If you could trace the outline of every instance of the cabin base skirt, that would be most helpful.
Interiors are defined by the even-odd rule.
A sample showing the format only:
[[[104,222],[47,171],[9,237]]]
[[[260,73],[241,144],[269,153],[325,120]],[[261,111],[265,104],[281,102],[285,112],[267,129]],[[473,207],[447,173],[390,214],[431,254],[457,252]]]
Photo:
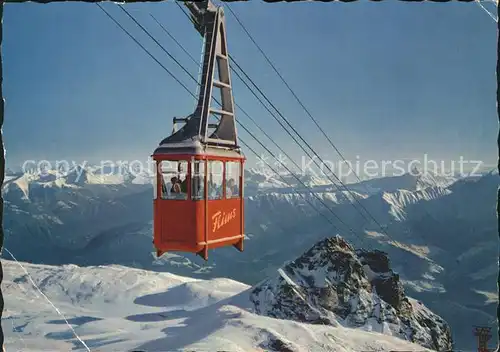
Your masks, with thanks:
[[[232,245],[241,252],[243,252],[244,234],[240,235],[201,242],[199,242],[194,246],[190,246],[185,243],[181,243],[172,241],[163,241],[160,247],[156,246],[157,257],[160,257],[164,254],[168,252],[185,252],[194,253],[198,255],[204,259],[204,260],[208,260],[208,250]]]

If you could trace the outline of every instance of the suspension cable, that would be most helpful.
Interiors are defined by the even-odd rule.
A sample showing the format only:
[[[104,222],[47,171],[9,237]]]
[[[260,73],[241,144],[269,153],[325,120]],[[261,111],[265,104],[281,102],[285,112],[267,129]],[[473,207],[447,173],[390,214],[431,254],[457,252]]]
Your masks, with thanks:
[[[278,122],[281,126],[291,137],[300,147],[300,144],[297,140],[286,128],[276,116],[269,109],[255,93],[251,87],[246,83],[236,70],[233,69],[233,73],[242,81],[251,92],[267,110]],[[279,150],[283,152],[294,164],[298,169],[299,167],[287,153],[280,147],[276,143],[255,121],[249,114],[236,103],[235,105],[241,110],[243,114],[247,116],[258,128],[264,135],[270,139],[273,144],[277,146]],[[350,203],[358,213],[359,213],[368,221],[365,215],[358,210],[353,203]],[[257,138],[253,138],[260,143],[271,155],[271,156],[275,157],[273,153],[268,150]],[[173,35],[163,26],[161,26],[162,30],[168,33],[169,36],[173,38]],[[351,230],[352,233],[352,229],[333,213],[335,217]],[[185,48],[175,39],[175,43],[181,47],[185,52]],[[183,11],[186,16],[192,21],[191,17],[180,7]],[[311,187],[306,186],[302,181],[297,178],[305,187],[311,189]],[[288,171],[295,177],[297,176],[287,168],[287,172]],[[159,22],[151,13],[150,15],[155,21]],[[250,133],[243,125],[244,130]],[[306,151],[302,148],[307,155],[311,157]],[[242,72],[246,75],[244,71],[238,66]],[[216,98],[213,99],[220,105]],[[339,189],[337,185],[333,184],[338,189]],[[330,181],[335,182],[331,178]],[[176,1],[176,4],[180,5]],[[179,62],[176,60],[177,64]]]
[[[171,38],[196,65],[199,66],[199,61],[198,61],[186,50],[182,44],[178,42],[174,36],[170,34],[170,33],[150,12],[150,15],[152,18],[157,24],[157,25],[161,27],[164,32]]]
[[[169,71],[143,46],[122,26],[98,3],[95,4],[125,32],[145,51],[163,68],[174,78],[176,77]],[[359,236],[331,209],[330,209],[318,195],[313,192],[311,192],[323,205],[328,210],[345,226],[349,228],[350,232],[357,237],[363,242],[363,238]],[[273,153],[264,145],[242,124],[238,122],[238,124],[272,156],[275,157]],[[325,217],[334,228],[339,231],[338,227],[333,224],[330,219],[325,216],[300,192],[296,192],[305,199],[309,205],[321,215]],[[307,185],[284,165],[283,165],[291,175],[295,177],[304,187],[309,188]],[[270,168],[274,172],[283,179],[283,181],[293,189],[288,183],[284,177],[277,172],[264,160],[263,160]],[[258,157],[262,160],[252,148],[240,138],[241,141]],[[188,88],[183,85],[185,89],[191,96],[195,97],[193,93]],[[156,40],[152,38],[171,58],[173,58]],[[174,60],[178,65],[182,66],[175,58]],[[140,26],[144,31],[148,32],[144,27]],[[188,71],[183,68],[185,72]],[[178,79],[175,80],[180,83]]]
[[[252,36],[236,14],[231,8],[229,4],[225,4],[225,5],[250,39],[254,44],[275,72],[307,114],[330,144],[341,158],[347,163],[346,159],[340,151],[335,145],[331,139],[326,133],[299,98],[270,59],[265,53]],[[350,168],[359,182],[362,183],[362,181],[355,171],[349,166]]]
[[[341,158],[349,167],[357,179],[364,187],[369,194],[370,192],[367,187],[352,168],[340,151],[326,133],[302,102],[266,54],[246,28],[234,11],[230,7],[227,3],[225,5],[253,43],[261,53],[269,64],[304,110]],[[231,60],[242,72],[247,78],[285,121],[312,151],[320,160],[320,158],[309,145],[307,142],[302,139],[300,135],[287,120],[267,98],[265,94],[261,91],[245,72],[238,64],[234,58],[229,55]],[[373,216],[357,199],[350,191],[344,183],[337,177],[333,171],[329,168],[332,173],[336,178],[340,182],[353,198],[366,212],[378,226],[383,233],[389,238],[391,238],[384,229],[383,227]],[[251,92],[264,107],[278,122],[285,130],[290,135],[286,128],[284,127],[276,117],[241,77],[235,69],[231,67],[237,76],[247,87]],[[190,21],[194,23],[191,17],[187,13],[183,7],[176,2],[176,4]],[[274,141],[257,125],[257,126],[274,144]],[[363,217],[367,220],[365,216],[355,208]],[[305,151],[298,142],[300,148]],[[292,135],[291,137],[295,140],[295,139]]]
[[[319,160],[325,164],[321,158],[300,135],[297,131],[266,96],[261,90],[246,73],[231,55],[229,53],[229,58],[231,59],[231,63],[234,63],[251,83],[276,111],[302,141],[315,155]],[[312,159],[316,166],[321,167],[317,161],[309,154],[297,140],[275,115],[262,101],[241,77],[233,67],[233,71],[238,77],[247,87],[250,91],[271,115],[302,150]],[[371,218],[374,222],[386,236],[391,237],[384,231],[383,227],[358,199],[353,193],[340,179],[327,164],[328,168],[333,175],[337,180],[358,204]],[[195,24],[192,18],[178,2],[174,2],[181,10],[191,23]],[[364,213],[359,210],[354,203],[350,202],[350,204],[365,220],[369,222],[369,220]],[[339,186],[327,174],[327,177],[338,190],[340,191]],[[166,31],[164,27],[161,28]]]
[[[144,28],[123,6],[118,6],[121,10],[127,14],[129,18],[131,18],[153,41],[171,58],[189,77],[197,83],[197,79],[174,57],[152,36],[147,29]]]
[[[290,123],[281,113],[253,81],[246,73],[232,56],[229,53],[229,58],[231,59],[231,63],[234,63],[257,90],[267,101],[294,132],[322,163],[325,164],[321,157],[313,149],[302,137]],[[312,159],[316,166],[321,167],[317,161],[306,151],[300,143],[282,123],[257,96],[251,88],[242,80],[247,87],[285,131],[304,152]],[[329,170],[337,180],[351,196],[356,203],[363,208],[363,210],[367,213],[384,233],[383,227],[357,198],[331,169],[327,164]],[[359,210],[354,203],[350,202],[353,207],[365,220],[369,222],[369,220],[364,213]],[[181,9],[185,16],[194,24],[193,19],[187,13],[181,5],[176,2],[177,6]],[[327,174],[327,177],[337,189],[340,191],[339,186]],[[234,67],[232,72],[235,72]],[[238,75],[240,79],[242,78]]]
[[[364,210],[381,229],[383,232],[383,227],[357,198],[352,192],[340,179],[333,171],[323,160],[318,154],[304,139],[300,134],[290,123],[276,107],[253,81],[238,64],[233,57],[229,55],[232,61],[242,72],[245,76],[250,82],[278,114],[297,135],[299,138],[312,152],[325,166],[325,163],[327,167],[332,174],[337,180],[353,198],[359,206],[363,208]],[[367,220],[369,220],[355,207],[354,203],[351,203],[356,210]],[[304,151],[306,150],[301,147]]]
[[[227,2],[225,5],[250,39],[271,67],[304,110],[333,148],[342,159],[348,166],[362,186],[370,193],[366,185],[352,168],[340,151],[309,111],[296,94],[270,59],[256,41],[239,18],[237,14],[233,11]],[[382,226],[360,202],[356,200],[381,229],[383,233],[390,238],[390,237],[384,230]],[[499,20],[495,18],[481,5],[480,0],[476,0],[481,7],[496,21]],[[238,66],[239,66],[233,57],[231,57],[231,61]],[[251,80],[245,73],[241,67],[239,68],[247,77],[251,82]],[[264,97],[266,96],[257,88]],[[181,8],[184,13],[186,12]],[[344,185],[346,189],[348,188]]]
[[[301,169],[297,164],[275,141],[247,112],[236,103],[235,105],[239,108],[244,115],[266,136],[287,158],[291,160],[294,165],[297,169]],[[275,114],[263,103],[261,98],[255,94],[253,90],[248,84],[241,76],[238,71],[231,67],[233,70],[233,72],[238,78],[248,89],[256,98],[267,110],[271,115]],[[161,26],[163,30],[170,36],[173,37],[170,33],[165,27]],[[176,41],[176,42],[183,50],[184,48],[181,44]],[[155,21],[159,21],[153,16],[155,15],[150,14]],[[278,120],[279,124],[281,122]],[[281,126],[285,129],[283,125]]]
[[[188,89],[184,83],[183,83],[169,70],[159,61],[134,37],[116,20],[98,3],[96,1],[96,4],[114,23],[121,29],[140,47],[156,62],[178,83],[187,91],[191,93],[192,92]]]
[[[328,141],[329,143],[348,166],[354,174],[358,181],[363,184],[366,189],[369,190],[349,164],[343,155],[323,129],[302,102],[280,73],[276,67],[258,44],[249,32],[236,14],[231,8],[229,4],[225,4],[228,9],[242,28],[247,35],[279,77],[310,118]],[[332,173],[350,194],[380,228],[383,228],[373,216],[357,199],[348,189],[329,167],[328,167]],[[269,102],[282,118],[286,121],[286,120],[270,102]],[[235,63],[239,68],[239,66],[233,57],[231,57],[231,61]],[[265,95],[256,87],[259,92],[265,97]],[[244,71],[240,68],[240,70],[246,75]],[[247,75],[248,79],[255,85]],[[319,157],[315,152],[315,156]],[[303,142],[308,145],[306,141]],[[296,132],[300,136],[300,135]]]

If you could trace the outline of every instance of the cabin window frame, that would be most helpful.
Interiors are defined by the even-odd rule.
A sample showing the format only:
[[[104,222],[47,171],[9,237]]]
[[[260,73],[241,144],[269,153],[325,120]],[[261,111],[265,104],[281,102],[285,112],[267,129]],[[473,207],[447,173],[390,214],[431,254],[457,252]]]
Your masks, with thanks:
[[[161,178],[163,177],[160,173],[159,175],[158,162],[155,160],[153,160],[154,170],[156,171],[153,178],[153,199],[156,200],[158,199],[158,178],[161,177]],[[163,180],[162,181],[163,183]]]
[[[239,161],[240,173],[240,198],[243,199],[244,199],[244,188],[245,184],[244,173],[244,161],[242,160]]]
[[[190,199],[193,201],[202,201],[206,200],[205,193],[208,186],[207,182],[206,167],[206,160],[195,159],[193,158],[191,162],[190,181],[191,186]],[[202,180],[200,184],[202,188],[200,193],[201,193],[199,197],[195,197],[194,186],[195,176],[202,174]],[[198,172],[195,172],[194,164],[199,164]]]

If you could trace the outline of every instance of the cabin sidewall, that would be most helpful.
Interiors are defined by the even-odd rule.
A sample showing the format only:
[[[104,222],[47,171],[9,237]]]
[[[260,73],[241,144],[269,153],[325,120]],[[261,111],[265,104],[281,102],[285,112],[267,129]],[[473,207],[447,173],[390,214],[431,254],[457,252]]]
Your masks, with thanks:
[[[153,205],[154,217],[154,238],[153,242],[158,252],[163,253],[169,251],[183,251],[197,253],[208,249],[231,245],[236,245],[241,251],[244,237],[244,156],[238,157],[226,157],[218,155],[200,154],[161,154],[152,156],[155,162],[156,194]],[[162,199],[162,187],[163,177],[161,167],[161,161],[187,161],[187,199]],[[208,192],[209,170],[208,166],[210,161],[219,161],[223,163],[222,192],[222,199],[209,199]],[[227,177],[226,162],[239,162],[239,197],[226,199],[226,183]],[[193,199],[191,190],[193,173],[192,166],[194,161],[204,161],[204,199],[200,200]]]

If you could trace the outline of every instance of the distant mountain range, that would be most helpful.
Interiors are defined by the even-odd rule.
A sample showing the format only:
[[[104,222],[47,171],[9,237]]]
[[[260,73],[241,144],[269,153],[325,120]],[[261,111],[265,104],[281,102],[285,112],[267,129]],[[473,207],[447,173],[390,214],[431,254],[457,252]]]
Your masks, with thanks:
[[[480,177],[461,179],[425,174],[381,178],[347,185],[349,191],[314,175],[301,175],[301,180],[312,188],[315,196],[292,177],[284,174],[288,186],[279,179],[253,169],[246,170],[246,230],[248,238],[243,254],[229,247],[211,252],[207,263],[192,255],[169,253],[158,259],[153,256],[151,224],[152,218],[152,195],[151,177],[147,172],[136,176],[124,172],[111,174],[106,170],[90,166],[71,170],[62,176],[51,170],[45,173],[17,174],[9,173],[3,186],[5,216],[4,225],[6,233],[5,246],[22,261],[39,264],[120,265],[207,279],[224,276],[253,286],[276,274],[276,270],[322,240],[339,234],[356,248],[385,250],[409,296],[421,301],[450,324],[457,349],[476,349],[471,325],[496,325],[496,287],[498,268],[498,238],[496,212],[496,191],[499,185],[497,172],[488,173]],[[343,223],[321,204],[316,196],[329,206]],[[303,200],[307,198],[323,216]],[[323,218],[328,217],[335,227]]]

